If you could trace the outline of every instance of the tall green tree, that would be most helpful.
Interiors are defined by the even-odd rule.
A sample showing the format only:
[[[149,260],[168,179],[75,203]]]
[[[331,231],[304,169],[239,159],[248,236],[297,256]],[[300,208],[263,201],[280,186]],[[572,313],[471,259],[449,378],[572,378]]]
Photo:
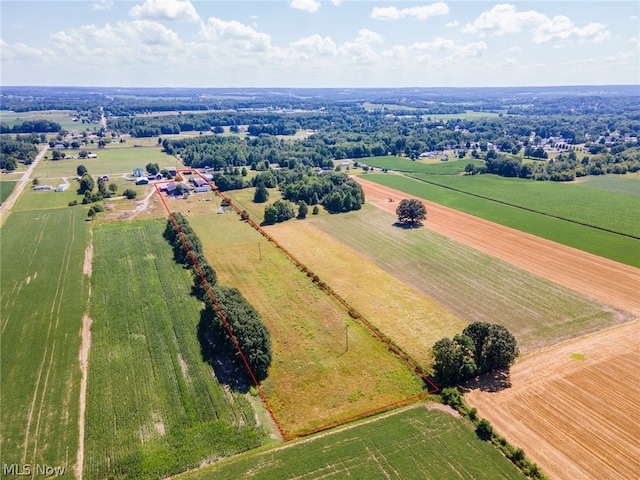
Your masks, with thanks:
[[[269,192],[263,183],[260,183],[256,188],[254,194],[253,201],[256,203],[263,203],[267,201],[269,197]]]
[[[421,225],[423,220],[425,220],[427,213],[426,208],[420,200],[416,199],[403,199],[401,201],[396,209],[396,214],[400,223],[407,223],[415,225]]]
[[[94,189],[95,185],[95,183],[92,177],[88,173],[84,173],[80,181],[79,192],[80,194],[84,194],[86,191],[90,192]]]

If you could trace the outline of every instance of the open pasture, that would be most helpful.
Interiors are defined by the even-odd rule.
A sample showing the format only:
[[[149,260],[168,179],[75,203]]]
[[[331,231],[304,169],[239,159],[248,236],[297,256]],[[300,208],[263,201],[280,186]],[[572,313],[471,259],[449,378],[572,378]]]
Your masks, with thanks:
[[[319,288],[279,250],[233,213],[211,214],[189,217],[190,223],[204,244],[206,257],[218,273],[220,284],[236,286],[261,315],[271,335],[273,359],[268,378],[262,383],[262,389],[279,423],[288,437],[398,402],[425,392],[423,380],[387,349],[385,345],[357,321],[351,318],[342,306]],[[331,277],[322,279],[331,284]]]
[[[361,160],[369,166],[408,173],[418,173],[434,175],[457,175],[464,172],[466,165],[471,163],[477,166],[485,164],[481,161],[472,159],[463,159],[457,160],[455,159],[445,162],[440,161],[441,154],[432,159],[422,159],[414,161],[406,157],[390,156],[369,157]]]
[[[357,212],[326,217],[312,221],[314,225],[364,256],[387,272],[430,298],[466,322],[481,321],[503,324],[515,335],[522,350],[529,350],[629,320],[630,316],[467,246],[445,237],[426,228],[406,229],[396,227],[393,215],[369,207]],[[286,245],[296,254],[304,255],[306,245],[292,238]],[[322,261],[328,273],[339,266],[331,263],[331,251],[327,250]],[[347,279],[357,285],[360,281],[358,268]],[[396,322],[406,322],[407,318],[398,318]],[[421,325],[418,318],[416,329]]]
[[[72,110],[48,110],[25,112],[9,112],[5,110],[0,112],[0,121],[7,124],[10,127],[25,121],[44,120],[55,122],[61,125],[64,130],[71,131],[75,130],[82,131],[89,129],[94,131],[94,127],[98,128],[100,126],[89,124],[84,124],[80,121],[73,122],[73,118],[76,117],[76,112]]]
[[[125,148],[108,148],[102,149],[91,149],[93,153],[97,154],[99,158],[89,159],[47,160],[41,161],[34,172],[34,176],[40,178],[59,178],[64,177],[73,178],[77,176],[77,165],[84,165],[92,175],[105,175],[125,174],[132,175],[134,168],[144,168],[149,163],[158,163],[161,169],[168,166],[181,167],[180,162],[174,157],[165,154],[158,148],[135,147]],[[69,150],[65,152],[72,155],[77,155],[79,151]]]
[[[572,340],[528,355],[518,361],[511,369],[511,387],[495,393],[473,390],[465,395],[467,402],[478,409],[479,415],[489,419],[497,430],[512,443],[523,448],[530,459],[538,464],[550,478],[604,478],[615,480],[636,479],[640,468],[640,448],[638,442],[638,399],[640,395],[640,353],[638,346],[640,339],[640,325],[636,322]]]
[[[78,359],[81,343],[82,318],[86,308],[89,282],[83,271],[84,254],[89,242],[89,230],[84,210],[58,209],[36,212],[12,212],[1,230],[0,258],[2,266],[0,282],[0,307],[2,311],[0,361],[1,382],[0,391],[0,412],[2,461],[7,464],[42,464],[65,467],[66,478],[72,478],[79,438],[79,405],[81,372]]]
[[[555,217],[608,230],[625,235],[640,237],[640,222],[635,221],[637,217],[638,197],[640,193],[640,178],[615,179],[610,177],[592,184],[595,188],[587,188],[590,182],[581,183],[575,182],[565,183],[500,177],[495,175],[455,176],[429,176],[418,174],[413,177],[477,196]],[[635,195],[609,190],[617,185],[621,184],[619,188],[623,189],[635,186]],[[598,188],[598,185],[607,186],[607,189]],[[630,183],[629,187],[625,187],[624,183]]]
[[[202,360],[197,334],[202,304],[190,295],[192,280],[189,272],[173,261],[172,249],[163,237],[164,220],[102,225],[95,228],[91,302],[92,330],[92,345],[89,361],[87,397],[84,478],[91,479],[113,478],[159,478],[193,468],[202,462],[254,448],[265,441],[265,432],[256,423],[253,410],[245,397],[230,391],[217,381],[210,366]]]
[[[438,204],[502,225],[571,247],[635,267],[640,267],[640,255],[638,255],[639,241],[631,238],[527,211],[520,208],[501,204],[416,180],[399,175],[390,175],[377,174],[366,176],[366,180],[377,183]],[[572,186],[562,185],[568,188]]]
[[[512,479],[526,478],[489,443],[479,440],[468,421],[437,410],[428,410],[422,406],[408,409],[307,440],[264,452],[244,455],[205,469],[180,476],[180,480],[233,480],[243,478],[254,478],[279,480],[291,478],[302,478],[310,480],[332,478],[348,478],[370,480],[396,478],[422,480],[438,480],[452,478],[475,480]]]
[[[602,190],[606,191],[631,195],[638,197],[640,196],[640,177],[637,173],[629,173],[625,175],[615,175],[593,176],[583,177],[572,183],[578,185],[583,188]]]

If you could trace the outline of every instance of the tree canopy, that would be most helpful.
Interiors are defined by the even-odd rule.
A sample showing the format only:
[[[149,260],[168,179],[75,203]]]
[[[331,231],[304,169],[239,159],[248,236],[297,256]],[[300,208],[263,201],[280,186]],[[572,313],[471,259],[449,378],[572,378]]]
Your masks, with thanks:
[[[454,384],[476,375],[507,368],[512,364],[518,353],[516,339],[503,325],[475,322],[466,327],[461,334],[456,335],[453,339],[443,338],[437,341],[433,346],[434,364],[434,371],[438,379],[445,384]]]
[[[426,219],[427,210],[423,203],[417,199],[402,199],[397,208],[396,207],[396,212],[399,222],[412,224],[419,225]]]

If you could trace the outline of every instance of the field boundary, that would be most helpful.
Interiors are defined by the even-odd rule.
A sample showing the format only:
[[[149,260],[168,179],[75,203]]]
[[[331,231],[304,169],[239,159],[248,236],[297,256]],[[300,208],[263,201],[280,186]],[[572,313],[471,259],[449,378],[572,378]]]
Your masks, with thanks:
[[[640,240],[640,237],[631,234],[627,234],[606,228],[565,218],[560,216],[554,215],[530,208],[517,205],[478,194],[464,191],[457,188],[443,185],[438,183],[414,176],[415,175],[426,175],[424,174],[414,174],[410,172],[403,172],[402,175],[414,180],[448,190],[478,198],[500,204],[532,213],[586,227],[591,228],[609,233],[636,240]]]
[[[387,339],[369,322],[343,299],[329,286],[263,229],[214,185],[202,176],[197,170],[188,168],[179,170],[177,178],[182,182],[182,173],[193,175],[197,175],[210,186],[215,193],[225,201],[252,227],[283,253],[322,290],[340,304],[352,318],[359,322],[423,380],[428,387],[427,391],[419,394],[323,425],[290,436],[285,434],[249,364],[226,318],[201,270],[160,190],[159,185],[171,182],[168,180],[154,183],[154,187],[194,265],[217,312],[224,324],[254,383],[264,404],[277,427],[283,439],[287,441],[323,430],[400,405],[405,404],[427,395],[439,392],[439,387],[427,377],[425,373],[394,345]]]

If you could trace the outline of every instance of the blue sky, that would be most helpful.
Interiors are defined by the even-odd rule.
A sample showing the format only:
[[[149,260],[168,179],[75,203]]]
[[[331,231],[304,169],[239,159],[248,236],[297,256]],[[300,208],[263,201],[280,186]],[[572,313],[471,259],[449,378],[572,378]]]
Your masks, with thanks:
[[[184,0],[0,1],[1,85],[37,85],[182,87],[438,87],[640,84],[640,1],[521,1],[501,2],[452,0],[448,1],[279,0],[189,1]]]

